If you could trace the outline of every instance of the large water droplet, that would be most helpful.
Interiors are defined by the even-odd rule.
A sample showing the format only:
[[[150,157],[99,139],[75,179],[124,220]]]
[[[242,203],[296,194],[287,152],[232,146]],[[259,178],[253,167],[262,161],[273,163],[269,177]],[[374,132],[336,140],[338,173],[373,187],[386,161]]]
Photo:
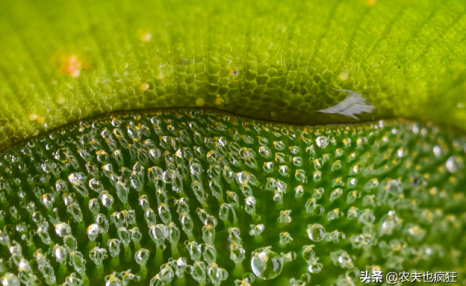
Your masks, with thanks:
[[[308,225],[307,231],[309,238],[313,241],[318,242],[322,240],[325,236],[326,232],[324,227],[322,225],[318,224],[311,224],[313,225]]]
[[[271,251],[269,246],[265,248],[260,248],[253,252],[251,262],[251,267],[255,275],[259,278],[266,280],[274,279],[281,273],[283,266],[283,262],[281,256],[275,252]]]
[[[2,285],[11,286],[18,286],[20,285],[20,281],[19,280],[14,274],[11,273],[7,273],[3,275],[1,279]]]

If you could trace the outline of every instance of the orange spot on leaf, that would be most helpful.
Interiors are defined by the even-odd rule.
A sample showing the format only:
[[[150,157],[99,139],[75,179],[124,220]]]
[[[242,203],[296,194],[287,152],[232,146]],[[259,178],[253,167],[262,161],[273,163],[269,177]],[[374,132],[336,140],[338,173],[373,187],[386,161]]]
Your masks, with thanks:
[[[62,73],[69,75],[74,78],[76,78],[80,76],[81,69],[82,67],[82,63],[75,54],[71,56],[67,57],[64,61],[64,63],[61,70]]]

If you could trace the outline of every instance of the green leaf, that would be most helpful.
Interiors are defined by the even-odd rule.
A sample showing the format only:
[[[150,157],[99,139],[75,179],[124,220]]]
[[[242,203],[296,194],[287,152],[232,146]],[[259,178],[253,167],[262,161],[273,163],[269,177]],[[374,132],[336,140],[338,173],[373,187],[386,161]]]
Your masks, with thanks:
[[[466,117],[464,97],[466,73],[464,1],[377,1],[373,0],[331,1],[179,1],[50,1],[42,2],[22,0],[0,3],[0,44],[2,51],[0,66],[0,122],[0,149],[70,122],[110,111],[187,106],[208,106],[250,117],[286,122],[316,124],[356,122],[351,117],[331,116],[315,111],[328,108],[344,100],[346,93],[334,89],[346,89],[362,94],[378,112],[357,116],[362,120],[400,116],[424,121],[430,120],[464,130]]]

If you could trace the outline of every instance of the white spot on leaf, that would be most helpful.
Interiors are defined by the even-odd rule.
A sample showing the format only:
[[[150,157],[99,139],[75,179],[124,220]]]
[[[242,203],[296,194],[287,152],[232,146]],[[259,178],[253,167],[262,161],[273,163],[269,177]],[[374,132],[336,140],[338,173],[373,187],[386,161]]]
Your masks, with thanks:
[[[375,107],[368,103],[366,99],[360,93],[350,90],[338,89],[334,90],[340,91],[347,92],[347,96],[344,100],[337,104],[326,109],[318,110],[318,112],[324,113],[335,114],[339,114],[347,116],[355,119],[359,119],[355,115],[363,113],[371,113],[375,111]]]

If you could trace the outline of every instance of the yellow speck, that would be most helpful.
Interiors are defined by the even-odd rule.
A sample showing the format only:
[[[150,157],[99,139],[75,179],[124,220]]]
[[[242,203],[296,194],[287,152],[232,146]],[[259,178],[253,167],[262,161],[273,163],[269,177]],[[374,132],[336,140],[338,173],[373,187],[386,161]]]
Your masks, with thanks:
[[[159,73],[156,77],[157,77],[157,79],[161,80],[165,79],[165,77],[163,73]]]
[[[219,97],[215,99],[215,105],[219,105],[223,103],[223,99]]]
[[[147,83],[143,83],[140,85],[140,89],[143,91],[145,91],[149,89],[150,85]]]
[[[200,107],[203,106],[204,106],[205,102],[206,101],[202,98],[198,98],[197,100],[196,98],[195,104]]]
[[[376,4],[376,0],[367,0],[366,2],[368,6],[374,6]]]
[[[38,116],[35,114],[29,114],[29,116],[28,116],[30,121],[32,121],[36,120]]]
[[[46,119],[45,117],[41,116],[37,117],[37,119],[38,123],[42,124],[45,123]]]
[[[61,105],[65,103],[65,98],[62,96],[60,96],[56,98],[56,103],[60,104]]]
[[[150,33],[146,33],[141,36],[141,40],[144,42],[149,42],[152,38],[152,34]]]
[[[79,77],[82,65],[82,62],[77,59],[79,58],[75,55],[73,55],[66,58],[66,59],[61,70],[62,73],[69,75],[74,78],[75,78]]]
[[[348,72],[349,71],[345,70],[341,72],[339,76],[340,80],[345,81],[348,79]]]

